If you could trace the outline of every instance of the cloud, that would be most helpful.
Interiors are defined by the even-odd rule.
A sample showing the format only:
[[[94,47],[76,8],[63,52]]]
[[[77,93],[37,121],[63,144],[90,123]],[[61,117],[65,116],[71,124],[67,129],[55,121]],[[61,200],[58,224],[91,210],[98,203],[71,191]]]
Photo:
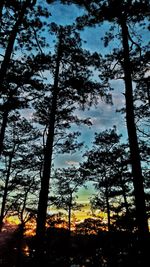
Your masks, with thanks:
[[[71,153],[65,154],[61,155],[63,154],[58,154],[54,161],[55,167],[58,168],[62,168],[72,166],[70,165],[78,166],[79,164],[82,160],[82,152],[80,151],[77,152],[72,154]]]
[[[75,165],[79,165],[79,163],[80,162],[71,160],[69,161],[65,161],[66,166],[67,165],[72,165],[70,166]]]

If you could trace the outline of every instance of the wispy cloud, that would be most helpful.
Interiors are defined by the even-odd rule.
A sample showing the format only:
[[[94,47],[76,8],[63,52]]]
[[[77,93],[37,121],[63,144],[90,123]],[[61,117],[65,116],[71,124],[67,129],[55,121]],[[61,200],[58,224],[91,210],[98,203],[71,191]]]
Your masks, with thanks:
[[[79,163],[80,162],[71,160],[69,161],[65,161],[65,164],[71,166],[75,165],[79,165]]]

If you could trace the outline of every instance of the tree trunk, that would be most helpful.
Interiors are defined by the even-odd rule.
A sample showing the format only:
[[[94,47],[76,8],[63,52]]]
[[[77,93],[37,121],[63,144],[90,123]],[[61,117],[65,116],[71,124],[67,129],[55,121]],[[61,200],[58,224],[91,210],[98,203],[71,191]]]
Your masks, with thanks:
[[[5,2],[5,0],[1,0],[0,3],[0,24],[1,24],[2,18],[2,13]],[[0,26],[0,32],[1,30],[1,25]]]
[[[71,232],[71,214],[72,200],[72,195],[71,193],[69,206],[68,215],[68,224],[69,236]]]
[[[7,199],[8,190],[8,186],[10,175],[11,168],[12,162],[13,157],[15,148],[15,143],[14,146],[9,158],[9,162],[7,172],[5,184],[4,191],[2,199],[2,203],[0,217],[0,232],[2,229],[4,216],[6,203]]]
[[[59,79],[59,71],[61,59],[62,52],[61,49],[61,38],[59,38],[59,42],[57,54],[56,67],[54,81],[53,93],[51,111],[49,124],[47,138],[45,148],[44,159],[43,170],[43,174],[41,178],[41,187],[40,191],[38,208],[37,221],[36,233],[37,245],[39,246],[37,249],[37,254],[42,253],[43,247],[42,249],[45,233],[45,227],[46,219],[47,207],[49,190],[49,186],[51,169],[52,158],[53,148],[54,135],[55,125],[55,120],[57,109],[57,99],[59,91],[58,85]]]
[[[18,227],[16,234],[16,249],[17,247],[16,260],[15,267],[19,267],[23,265],[23,252],[22,250],[23,246],[24,232],[25,228],[25,224],[23,223],[21,223]]]
[[[4,89],[2,85],[3,85],[4,80],[6,76],[7,71],[9,67],[10,60],[13,50],[14,45],[18,31],[19,31],[19,27],[22,23],[26,10],[29,5],[31,1],[30,0],[26,0],[24,3],[22,8],[20,12],[17,20],[10,34],[7,46],[4,57],[4,59],[1,65],[0,74],[0,83],[2,87],[1,91],[5,90]]]
[[[5,133],[6,128],[8,119],[8,115],[9,113],[8,109],[4,111],[3,115],[1,128],[0,137],[0,156],[1,156],[3,149],[3,144]]]
[[[129,205],[127,199],[127,195],[125,186],[125,182],[123,180],[123,176],[122,178],[123,172],[123,167],[121,167],[120,178],[120,182],[122,190],[123,200],[124,198],[124,203],[126,211],[126,215],[129,217],[130,212],[129,211]],[[123,158],[121,156],[121,164],[123,162]]]
[[[148,80],[147,82],[147,94],[149,106],[150,106],[150,88],[149,84],[150,84]]]
[[[108,231],[112,230],[111,229],[110,213],[109,197],[108,194],[108,187],[106,184],[105,197],[106,195],[106,200],[107,214],[108,227]]]
[[[129,34],[128,29],[126,22],[126,21],[127,20],[122,17],[120,20],[120,22],[122,33],[123,52],[124,62],[123,62],[125,86],[126,111],[126,119],[127,127],[129,142],[130,151],[132,166],[132,170],[134,189],[135,198],[136,212],[136,221],[139,234],[140,233],[147,233],[148,231],[148,225],[146,213],[145,198],[143,180],[141,165],[140,158],[139,148],[136,129],[134,110],[133,90],[132,83],[132,77],[131,73],[132,73],[130,61],[129,46],[128,38]]]
[[[124,199],[124,203],[126,211],[127,216],[129,216],[129,205],[128,204],[126,192],[124,184],[122,180],[122,177],[121,180],[122,194]]]

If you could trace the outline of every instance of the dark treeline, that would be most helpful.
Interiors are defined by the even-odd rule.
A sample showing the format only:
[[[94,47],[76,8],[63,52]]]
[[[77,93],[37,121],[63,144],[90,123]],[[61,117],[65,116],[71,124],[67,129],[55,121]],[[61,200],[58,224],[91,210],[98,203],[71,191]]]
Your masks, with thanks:
[[[62,217],[57,221],[66,224],[66,236],[68,244],[68,255],[74,259],[79,257],[79,246],[77,238],[88,239],[87,246],[94,240],[94,251],[92,257],[93,265],[78,260],[77,264],[88,266],[129,266],[132,252],[129,248],[137,246],[136,254],[141,253],[141,259],[137,257],[135,266],[139,266],[146,257],[148,232],[149,206],[149,147],[148,138],[150,93],[149,92],[149,54],[147,36],[149,29],[149,1],[129,0],[123,1],[115,0],[79,1],[73,0],[51,1],[21,0],[7,1],[0,2],[0,92],[1,96],[0,105],[0,155],[1,159],[0,168],[0,231],[3,230],[5,219],[11,216],[17,217],[20,222],[18,229],[14,234],[18,253],[16,261],[14,266],[22,266],[29,263],[27,259],[21,263],[23,236],[26,224],[32,220],[36,222],[36,233],[34,238],[27,239],[31,251],[30,257],[32,266],[38,264],[50,262],[51,266],[57,266],[53,259],[59,245],[57,239],[60,239],[61,249],[65,238],[62,233],[55,230],[56,222],[51,219],[47,209],[52,206],[65,211],[67,217],[64,222]],[[84,148],[84,143],[79,141],[81,125],[88,128],[92,126],[91,118],[85,118],[86,111],[95,105],[113,105],[112,88],[112,83],[115,79],[123,82],[125,106],[119,111],[124,117],[128,138],[126,142],[122,142],[121,128],[116,127],[96,132],[89,149]],[[73,211],[78,210],[85,207],[77,202],[78,189],[90,182],[95,191],[90,200],[91,213],[94,219],[88,219],[78,224],[73,236],[71,232]],[[85,29],[98,26],[101,32],[103,25],[107,25],[102,42],[107,51],[107,54],[99,53],[99,47],[96,52],[91,52],[93,48],[85,49],[84,42],[81,37]],[[52,4],[57,8],[64,5],[69,11],[76,5],[82,11],[82,16],[76,18],[72,25],[58,25],[53,19],[51,12]],[[55,169],[53,165],[54,159],[59,155],[71,154],[84,149],[83,160],[78,167],[74,166]],[[121,242],[121,238],[128,239],[122,248],[120,256],[117,242]],[[124,257],[123,250],[128,257],[128,262],[124,261],[119,265],[119,257]],[[58,265],[63,266],[63,253]],[[98,233],[104,230],[109,232],[101,234],[101,239]],[[110,255],[114,254],[112,248],[116,249],[113,260]],[[95,235],[90,240],[89,233],[93,234],[93,230]],[[106,252],[106,244],[112,239]],[[51,228],[58,233],[50,232]],[[96,38],[93,31],[92,39]],[[100,215],[105,213],[105,219]],[[85,252],[81,250],[82,258]],[[106,263],[101,261],[106,257]],[[76,246],[76,253],[72,248]]]

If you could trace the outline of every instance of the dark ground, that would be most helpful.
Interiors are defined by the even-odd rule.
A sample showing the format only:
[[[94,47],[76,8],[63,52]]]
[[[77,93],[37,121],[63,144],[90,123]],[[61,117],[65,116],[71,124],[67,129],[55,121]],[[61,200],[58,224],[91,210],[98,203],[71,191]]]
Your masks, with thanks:
[[[0,267],[33,267],[37,266],[46,267],[113,267],[149,267],[150,243],[150,235],[142,240],[135,234],[123,232],[101,232],[97,235],[72,235],[70,238],[68,231],[64,229],[52,228],[47,230],[47,236],[45,240],[44,252],[44,256],[37,261],[35,261],[35,248],[36,244],[33,237],[27,237],[23,239],[19,231],[15,231],[11,238],[7,238],[6,244],[2,244],[0,247]]]

